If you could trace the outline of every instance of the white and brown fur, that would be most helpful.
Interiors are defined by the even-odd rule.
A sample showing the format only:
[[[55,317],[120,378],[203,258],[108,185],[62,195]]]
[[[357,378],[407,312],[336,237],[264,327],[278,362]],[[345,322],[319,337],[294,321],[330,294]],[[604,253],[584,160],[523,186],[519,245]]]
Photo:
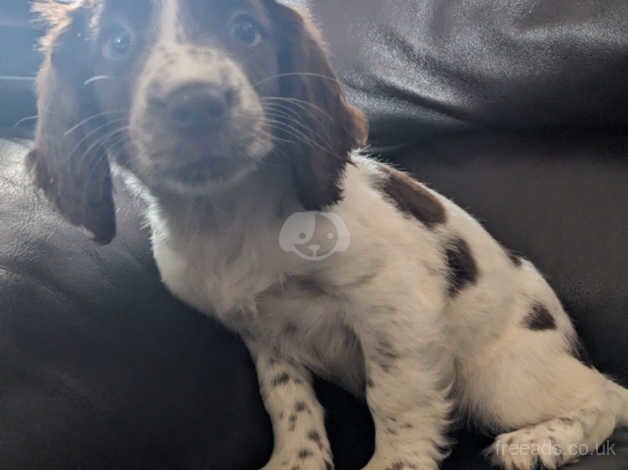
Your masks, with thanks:
[[[580,360],[576,332],[556,295],[530,262],[510,254],[461,208],[395,169],[359,153],[366,137],[362,116],[346,102],[314,29],[300,14],[272,0],[90,0],[73,7],[39,5],[53,25],[44,45],[46,59],[39,76],[40,118],[36,143],[29,160],[36,182],[69,220],[90,230],[100,242],[109,242],[116,232],[109,161],[114,162],[149,202],[148,218],[152,227],[154,252],[163,280],[175,295],[243,335],[256,362],[263,399],[274,426],[276,451],[265,469],[317,470],[334,468],[322,410],[312,389],[312,370],[366,397],[376,426],[376,451],[366,470],[436,470],[447,450],[446,433],[451,422],[464,417],[499,435],[489,452],[494,463],[508,469],[530,470],[540,463],[550,470],[575,460],[581,443],[593,449],[609,437],[616,427],[628,425],[628,392]],[[339,215],[351,235],[350,248],[320,261],[308,261],[282,250],[278,241],[283,223],[294,213],[317,210]],[[221,118],[220,132],[209,128],[200,135],[181,136],[163,110],[174,90],[193,82],[230,93],[229,107]],[[109,31],[112,26],[128,35],[131,51],[112,56]],[[246,14],[263,34],[251,38],[249,25],[233,34],[232,22]],[[539,454],[516,452],[523,445],[551,445],[555,452]]]

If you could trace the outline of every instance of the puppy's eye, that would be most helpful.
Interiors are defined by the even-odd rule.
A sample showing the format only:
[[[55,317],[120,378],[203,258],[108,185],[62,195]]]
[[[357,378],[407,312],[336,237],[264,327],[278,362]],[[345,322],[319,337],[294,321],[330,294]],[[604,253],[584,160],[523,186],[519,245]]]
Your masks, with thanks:
[[[254,47],[260,44],[263,38],[262,32],[256,21],[250,16],[246,14],[240,14],[234,18],[231,28],[231,36],[236,40],[244,44],[249,47]]]
[[[133,44],[133,35],[128,29],[120,27],[110,32],[105,38],[102,50],[102,53],[105,58],[109,60],[117,61],[126,59],[130,54]]]

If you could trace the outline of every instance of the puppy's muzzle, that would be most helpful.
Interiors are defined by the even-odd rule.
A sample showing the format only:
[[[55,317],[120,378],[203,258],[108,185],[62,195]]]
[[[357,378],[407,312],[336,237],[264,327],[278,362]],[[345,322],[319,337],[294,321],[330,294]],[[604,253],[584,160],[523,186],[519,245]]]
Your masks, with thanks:
[[[175,43],[156,47],[144,66],[131,108],[130,133],[137,155],[131,163],[133,170],[150,186],[158,189],[164,185],[179,192],[207,191],[212,184],[223,186],[239,180],[254,168],[274,148],[267,131],[265,114],[260,98],[241,67],[225,53],[217,49]]]
[[[231,88],[207,83],[191,83],[176,89],[167,96],[161,104],[165,110],[165,117],[173,128],[190,136],[201,136],[222,131],[229,121],[236,95],[236,91]]]

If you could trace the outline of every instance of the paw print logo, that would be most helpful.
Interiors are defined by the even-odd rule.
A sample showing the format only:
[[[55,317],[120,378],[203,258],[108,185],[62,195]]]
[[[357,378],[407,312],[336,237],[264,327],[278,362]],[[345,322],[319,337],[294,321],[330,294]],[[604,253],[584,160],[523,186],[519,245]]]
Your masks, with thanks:
[[[282,250],[288,253],[293,253],[302,258],[309,261],[324,261],[336,253],[347,251],[350,246],[350,236],[348,228],[343,219],[335,213],[311,211],[295,213],[286,220],[280,232],[279,243]]]

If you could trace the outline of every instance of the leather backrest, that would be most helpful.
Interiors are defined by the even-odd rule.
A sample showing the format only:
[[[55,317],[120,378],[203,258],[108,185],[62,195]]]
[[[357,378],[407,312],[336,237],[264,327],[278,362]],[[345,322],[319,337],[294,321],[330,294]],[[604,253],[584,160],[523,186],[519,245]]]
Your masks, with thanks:
[[[343,0],[341,9],[337,0],[309,0],[309,6],[322,28],[333,52],[336,64],[353,100],[369,113],[375,142],[394,144],[411,136],[423,137],[445,132],[475,130],[479,128],[520,130],[557,129],[607,129],[611,127],[628,127],[628,3],[624,0],[458,0]]]

